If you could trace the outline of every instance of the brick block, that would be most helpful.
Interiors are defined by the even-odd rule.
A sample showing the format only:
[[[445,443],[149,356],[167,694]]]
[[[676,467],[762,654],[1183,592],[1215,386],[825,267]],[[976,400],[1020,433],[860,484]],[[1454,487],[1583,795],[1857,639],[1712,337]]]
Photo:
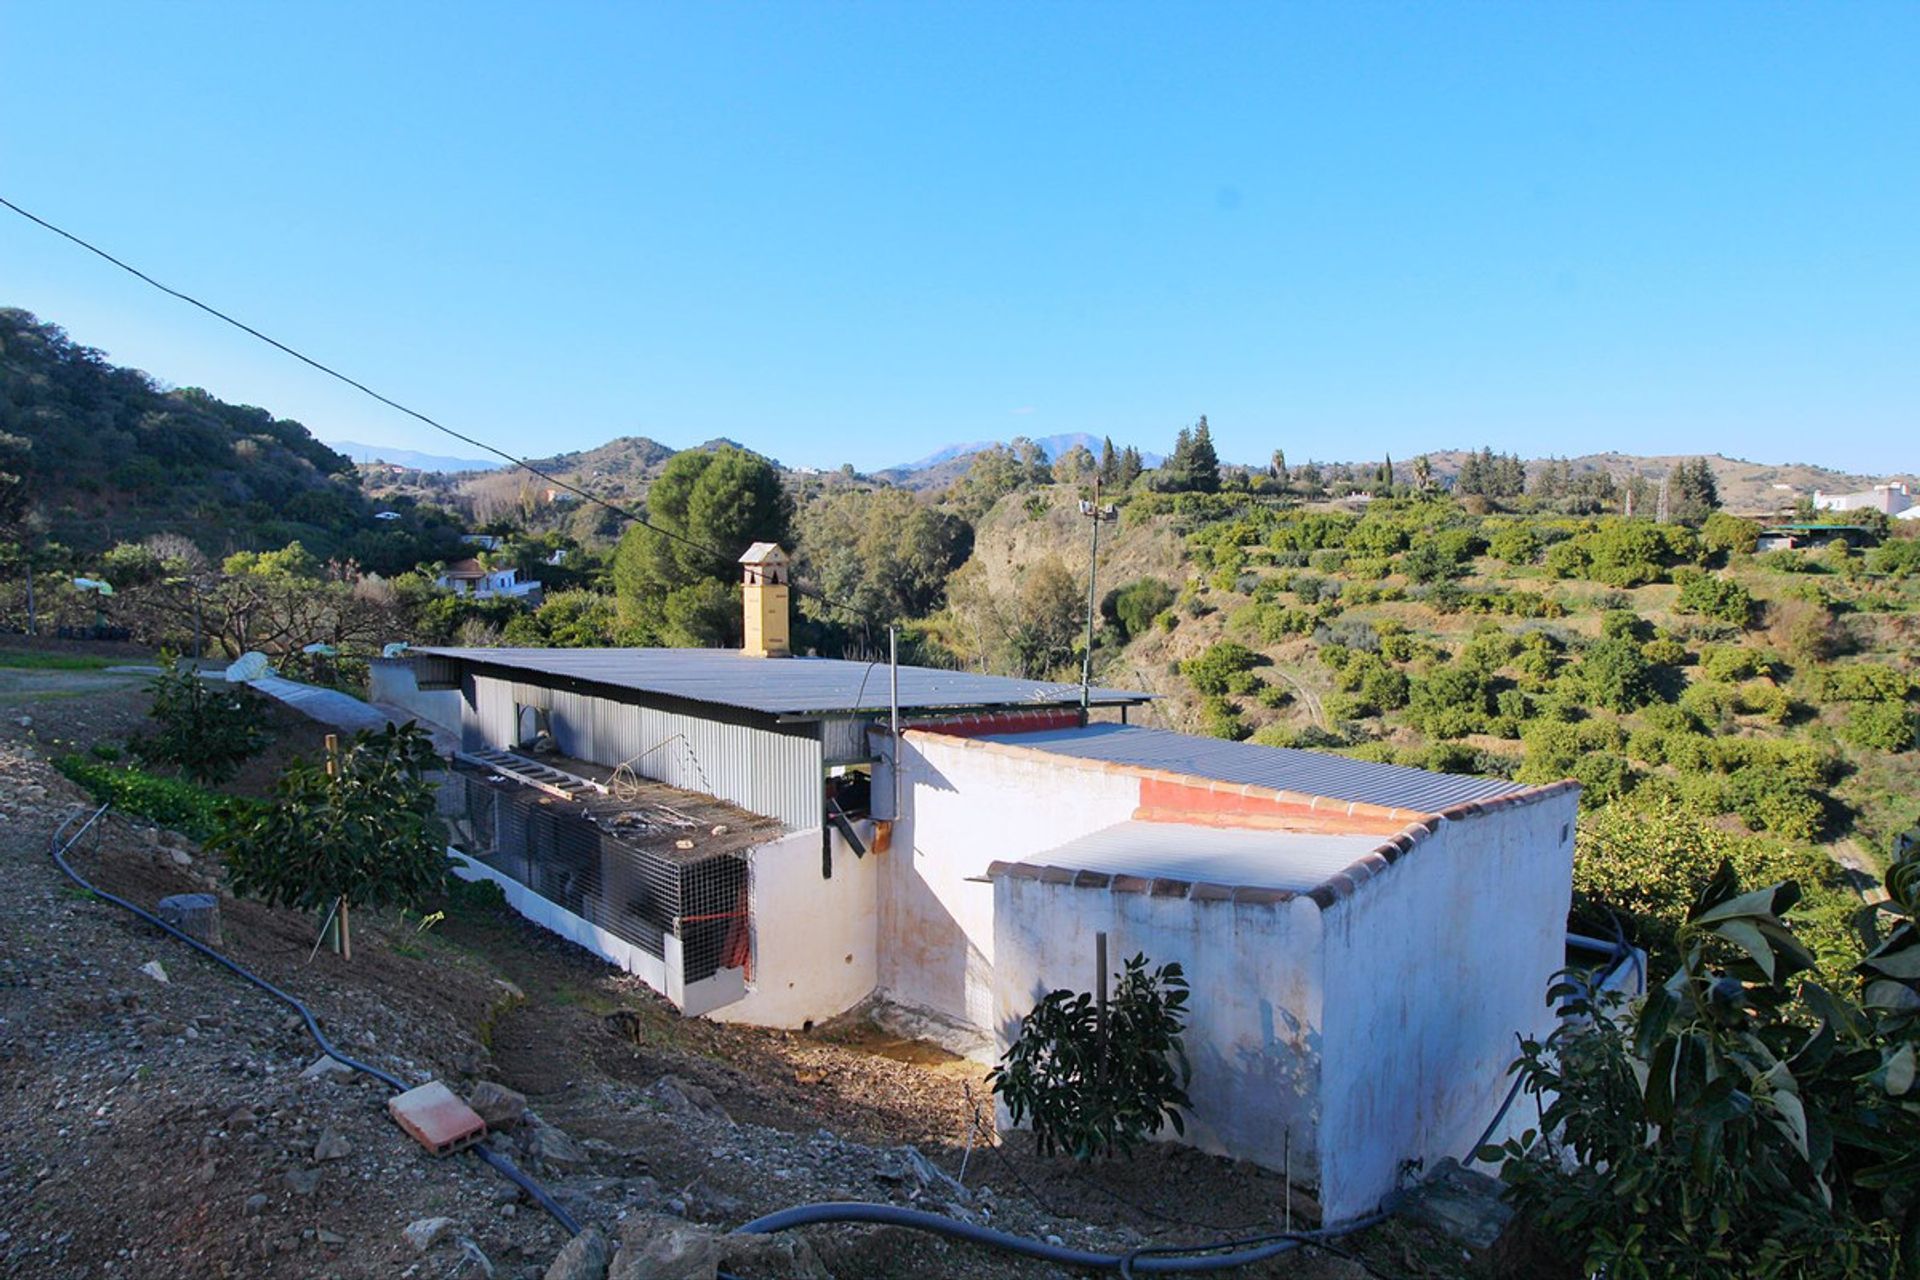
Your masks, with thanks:
[[[483,1139],[487,1132],[485,1121],[442,1082],[435,1080],[392,1097],[388,1103],[389,1113],[398,1125],[436,1157],[452,1154]]]

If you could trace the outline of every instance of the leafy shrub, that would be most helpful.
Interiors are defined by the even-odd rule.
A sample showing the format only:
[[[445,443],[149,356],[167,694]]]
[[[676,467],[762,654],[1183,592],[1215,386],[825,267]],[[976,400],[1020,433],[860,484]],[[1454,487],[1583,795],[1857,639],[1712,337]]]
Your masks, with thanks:
[[[1631,610],[1621,608],[1605,610],[1601,620],[1601,633],[1603,638],[1641,640],[1648,638],[1652,631],[1651,625]]]
[[[1744,627],[1751,623],[1755,610],[1755,601],[1749,592],[1737,582],[1727,577],[1695,571],[1676,571],[1675,579],[1680,585],[1674,608],[1677,613],[1694,614]]]
[[[1688,656],[1686,646],[1670,634],[1660,634],[1642,644],[1641,651],[1648,661],[1658,666],[1681,666]]]
[[[1142,578],[1117,589],[1112,598],[1110,615],[1129,638],[1147,634],[1157,616],[1172,606],[1177,594],[1169,583],[1153,578]]]
[[[1748,679],[1761,674],[1766,666],[1760,654],[1752,649],[1736,646],[1712,646],[1701,650],[1698,666],[1702,674],[1715,681],[1732,682]]]
[[[1920,732],[1920,719],[1904,702],[1861,702],[1852,707],[1847,720],[1840,731],[1841,736],[1855,745],[1887,752],[1902,752],[1912,749]]]
[[[145,819],[203,842],[221,829],[223,808],[234,802],[182,779],[163,777],[132,767],[114,767],[74,754],[58,757],[54,762],[57,769],[100,802],[112,804],[118,811]]]
[[[1750,554],[1756,547],[1760,526],[1757,522],[1716,510],[1709,515],[1701,527],[1700,536],[1702,544],[1709,552],[1723,555]]]
[[[1913,1275],[1920,1266],[1920,1186],[1913,1176],[1920,1117],[1913,1095],[1920,962],[1916,964],[1915,867],[1903,858],[1889,875],[1889,923],[1848,990],[1797,979],[1815,960],[1781,916],[1801,899],[1792,881],[1744,894],[1731,861],[1720,866],[1676,933],[1677,969],[1630,1012],[1576,977],[1557,982],[1548,999],[1571,1002],[1547,1041],[1524,1041],[1517,1071],[1542,1110],[1540,1127],[1482,1156],[1503,1161],[1502,1175],[1523,1218],[1578,1274],[1729,1280]]]
[[[1493,557],[1513,566],[1531,565],[1539,556],[1543,545],[1538,534],[1529,523],[1514,523],[1497,529],[1488,539],[1488,551]]]
[[[1870,551],[1866,558],[1867,567],[1874,572],[1901,578],[1920,576],[1920,538],[1910,537],[1888,541]]]
[[[1601,640],[1588,648],[1580,660],[1579,669],[1582,680],[1594,701],[1604,708],[1618,712],[1629,712],[1654,700],[1656,693],[1653,668],[1637,643],[1625,636]]]
[[[1480,731],[1494,712],[1489,675],[1477,666],[1458,662],[1436,669],[1410,686],[1408,719],[1428,737],[1442,739],[1456,738]]]
[[[1914,690],[1914,680],[1904,673],[1883,664],[1858,662],[1815,669],[1803,677],[1806,687],[1813,698],[1823,702],[1846,702],[1851,703],[1885,701],[1896,702],[1907,698]]]
[[[1259,665],[1261,658],[1244,646],[1232,641],[1218,641],[1197,657],[1181,663],[1179,668],[1196,690],[1203,695],[1222,696],[1230,692],[1235,677]]]
[[[439,764],[428,735],[411,723],[374,733],[361,731],[341,754],[332,775],[320,764],[296,759],[275,782],[272,801],[232,816],[211,843],[228,863],[234,893],[304,910],[322,909],[339,899],[352,906],[416,905],[444,882],[448,833],[436,813],[436,792],[422,775]]]
[[[1792,879],[1802,884],[1809,906],[1800,930],[1828,972],[1844,972],[1860,954],[1848,918],[1857,904],[1838,865],[1821,850],[1792,845],[1773,838],[1730,831],[1716,823],[1712,814],[1675,798],[1646,792],[1582,817],[1576,833],[1572,927],[1578,932],[1610,938],[1615,917],[1625,924],[1632,940],[1663,960],[1677,957],[1676,938],[1690,905],[1697,900],[1724,861],[1744,878],[1756,882]]]
[[[1103,1027],[1093,995],[1060,989],[1046,994],[1022,1020],[1019,1034],[987,1079],[1016,1125],[1030,1120],[1041,1153],[1064,1152],[1083,1162],[1099,1156],[1130,1153],[1135,1144],[1171,1124],[1177,1134],[1185,1131],[1180,1109],[1192,1106],[1185,1090],[1191,1071],[1182,1047],[1189,991],[1180,964],[1166,963],[1149,972],[1143,953],[1125,961]]]
[[[1210,736],[1236,741],[1245,739],[1250,733],[1236,705],[1225,697],[1210,695],[1203,699],[1201,711],[1204,731]]]
[[[190,668],[177,665],[170,655],[162,655],[162,671],[148,683],[152,696],[150,715],[159,727],[154,733],[138,737],[128,744],[138,754],[150,760],[177,765],[189,778],[201,782],[217,782],[232,777],[242,762],[262,749],[272,738],[264,726],[266,702],[248,686],[204,681]]]

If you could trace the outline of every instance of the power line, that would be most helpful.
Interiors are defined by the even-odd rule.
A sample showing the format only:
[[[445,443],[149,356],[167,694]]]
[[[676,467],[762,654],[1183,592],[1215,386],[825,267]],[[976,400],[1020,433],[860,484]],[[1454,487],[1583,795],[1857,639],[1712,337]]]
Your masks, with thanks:
[[[536,467],[524,459],[454,429],[421,412],[380,393],[369,386],[189,294],[169,286],[104,249],[0,196],[0,204],[31,222],[63,238],[128,273],[157,290],[194,307],[386,405],[446,435],[499,458],[547,482],[653,532],[709,556],[730,567],[736,562],[730,554],[654,524],[635,512]],[[887,625],[863,610],[835,600],[816,589],[795,582],[795,588],[832,608],[840,609],[866,622]]]

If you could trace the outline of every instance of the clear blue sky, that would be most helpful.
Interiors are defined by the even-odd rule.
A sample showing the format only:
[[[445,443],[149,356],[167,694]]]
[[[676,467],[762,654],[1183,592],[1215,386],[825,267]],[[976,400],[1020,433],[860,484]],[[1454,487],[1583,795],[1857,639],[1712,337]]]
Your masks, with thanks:
[[[792,462],[877,468],[954,441],[1087,430],[1157,449],[1204,411],[1227,459],[1363,458],[1485,443],[1526,453],[1707,451],[1890,472],[1920,463],[1920,4],[1284,5],[55,4],[0,0],[0,193],[457,426],[534,455],[640,432],[680,446],[725,434]],[[0,211],[0,303],[27,307],[124,363],[303,420],[321,436],[469,454]]]

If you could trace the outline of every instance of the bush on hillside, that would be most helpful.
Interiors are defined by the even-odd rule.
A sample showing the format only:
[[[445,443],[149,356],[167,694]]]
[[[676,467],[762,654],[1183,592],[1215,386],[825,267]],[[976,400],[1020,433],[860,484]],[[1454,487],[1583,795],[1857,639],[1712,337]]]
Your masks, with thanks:
[[[1181,663],[1180,668],[1196,691],[1203,695],[1223,696],[1233,691],[1237,679],[1261,663],[1260,657],[1245,646],[1232,641],[1217,641],[1197,657]]]
[[[222,782],[237,772],[240,764],[264,748],[272,737],[265,727],[266,701],[248,686],[203,680],[192,667],[178,665],[171,654],[162,654],[161,673],[148,682],[152,697],[150,716],[159,725],[155,732],[134,738],[128,746],[145,759],[177,765],[188,778],[204,783]]]
[[[1630,712],[1654,700],[1657,695],[1654,664],[1649,661],[1639,645],[1629,638],[1622,636],[1602,640],[1594,644],[1582,655],[1579,665],[1580,676],[1594,702],[1605,709],[1621,713]]]
[[[1102,611],[1117,622],[1127,639],[1145,635],[1151,628],[1156,617],[1173,605],[1177,595],[1171,585],[1161,580],[1151,577],[1138,579],[1116,590],[1110,598],[1110,608]]]
[[[110,804],[124,814],[143,818],[202,842],[212,837],[221,827],[223,812],[231,805],[241,804],[184,780],[159,776],[137,768],[98,763],[74,753],[54,759],[55,767],[100,802]]]
[[[1680,587],[1674,607],[1677,613],[1698,615],[1744,627],[1750,625],[1755,612],[1755,601],[1749,592],[1737,582],[1721,575],[1704,573],[1697,570],[1676,570],[1674,577]]]
[[[1866,702],[1853,705],[1839,734],[1849,742],[1861,747],[1893,753],[1905,752],[1913,748],[1920,733],[1920,719],[1910,707],[1900,702]]]

